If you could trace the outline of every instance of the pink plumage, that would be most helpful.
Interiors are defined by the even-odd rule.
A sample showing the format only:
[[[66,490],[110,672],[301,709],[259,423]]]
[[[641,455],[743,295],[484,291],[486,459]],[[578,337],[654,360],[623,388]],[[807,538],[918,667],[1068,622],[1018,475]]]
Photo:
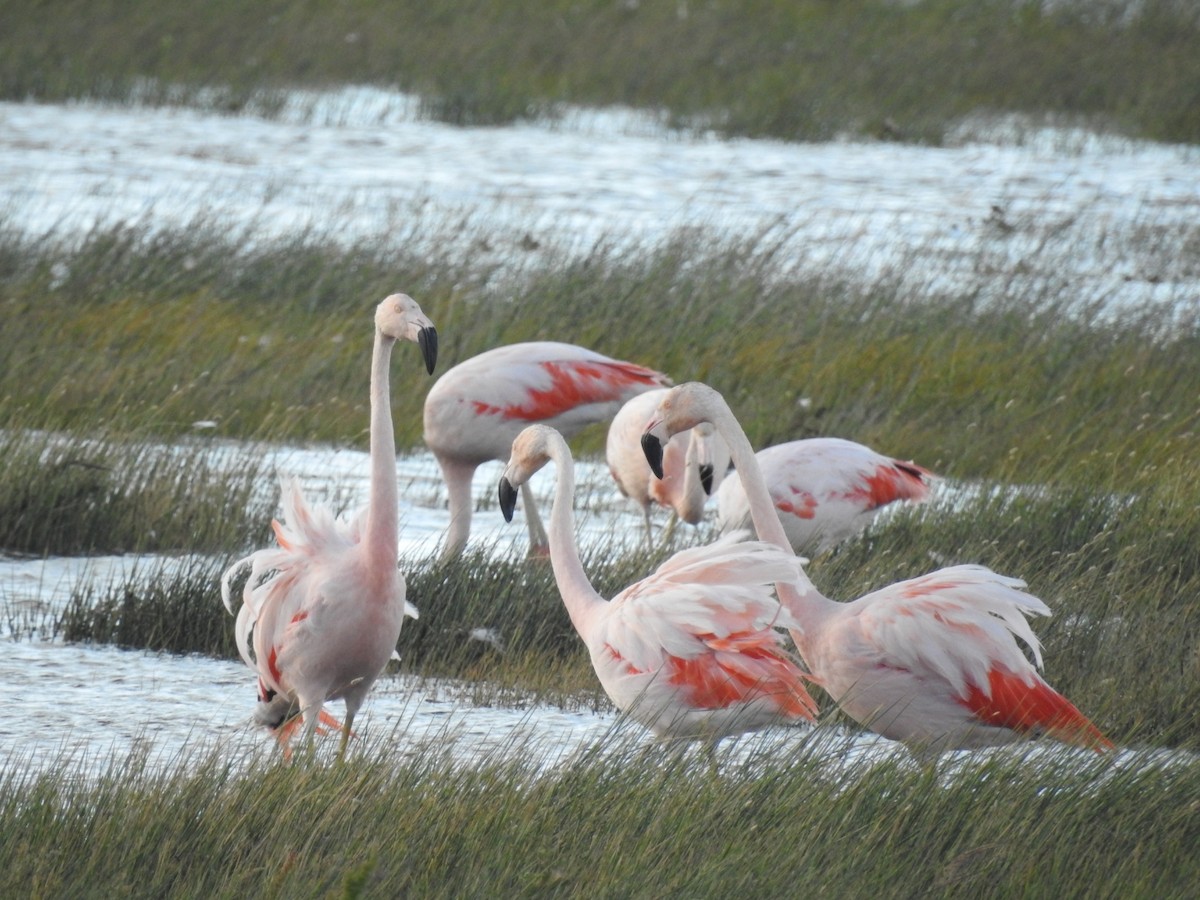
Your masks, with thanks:
[[[859,443],[838,438],[810,438],[767,447],[755,455],[791,547],[798,553],[821,553],[864,530],[883,507],[898,501],[923,502],[928,498],[934,477],[927,469],[913,463],[887,457]],[[717,494],[719,528],[724,532],[752,528],[749,502],[740,478],[727,478]]]
[[[976,565],[957,565],[883,588],[846,604],[824,598],[804,573],[776,587],[780,600],[796,622],[789,630],[812,676],[851,717],[882,735],[904,742],[917,754],[932,758],[943,750],[1003,744],[1041,734],[1103,751],[1113,745],[1078,709],[1041,678],[1041,647],[1026,618],[1051,612],[1041,600],[1024,592],[1025,583]],[[712,422],[728,445],[760,537],[780,548],[791,547],[750,443],[721,395],[707,385],[692,382],[672,389],[661,402],[643,442],[652,465],[666,439],[701,422]],[[1031,663],[1016,639],[1027,645],[1035,660]]]
[[[484,352],[448,370],[431,388],[424,405],[424,439],[440,465],[449,495],[450,523],[442,554],[446,559],[460,554],[468,539],[473,505],[470,483],[477,466],[493,460],[506,461],[513,441],[523,428],[534,422],[546,423],[569,438],[588,425],[610,419],[626,400],[642,392],[672,384],[665,374],[630,362],[613,359],[583,347],[557,342],[542,341],[507,345]],[[530,532],[531,554],[545,554],[546,537],[529,491],[525,490],[524,503]]]
[[[664,449],[663,462],[664,477],[653,478],[639,443],[646,426],[667,388],[659,388],[639,395],[627,401],[612,419],[606,439],[606,463],[621,493],[635,502],[642,509],[648,542],[654,541],[650,510],[656,505],[668,509],[680,520],[695,525],[702,520],[709,497],[723,482],[729,463],[729,455],[722,439],[708,426],[701,426],[671,439]]]
[[[437,338],[433,325],[410,296],[391,295],[378,306],[370,378],[370,491],[368,505],[359,517],[339,521],[327,507],[310,507],[294,478],[282,486],[282,519],[273,522],[278,546],[259,550],[233,564],[220,580],[224,604],[233,613],[232,580],[249,566],[234,633],[241,657],[259,677],[259,699],[255,720],[273,729],[286,749],[291,732],[302,722],[309,740],[321,722],[338,725],[323,709],[324,702],[341,699],[347,708],[339,753],[343,755],[356,712],[394,651],[405,615],[416,618],[416,610],[405,599],[405,580],[398,570],[398,503],[389,386],[389,361],[396,340],[418,342],[431,373],[436,360]]]
[[[813,718],[816,707],[804,686],[805,675],[784,651],[775,627],[791,621],[773,593],[773,582],[797,577],[796,559],[764,543],[729,536],[712,545],[683,550],[608,602],[592,588],[582,567],[575,539],[572,507],[574,488],[573,462],[564,438],[551,428],[534,425],[519,434],[500,484],[501,508],[511,518],[517,488],[549,461],[555,462],[558,478],[549,529],[550,557],[559,590],[574,627],[586,644],[595,672],[613,704],[665,740],[714,740],[779,723]]]

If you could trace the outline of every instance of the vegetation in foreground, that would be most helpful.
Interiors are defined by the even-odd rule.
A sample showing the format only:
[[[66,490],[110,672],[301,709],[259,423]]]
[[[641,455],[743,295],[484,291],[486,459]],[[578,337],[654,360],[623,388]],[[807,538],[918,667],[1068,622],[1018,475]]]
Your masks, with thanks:
[[[1029,2],[1025,0],[924,0],[912,4],[879,0],[727,0],[656,2],[496,0],[448,5],[409,0],[364,3],[282,2],[195,4],[174,0],[151,3],[98,3],[91,0],[2,0],[0,9],[0,97],[47,100],[87,97],[124,102],[132,99],[269,113],[282,106],[287,89],[366,83],[420,94],[426,113],[451,122],[485,124],[549,114],[564,103],[600,106],[622,104],[662,112],[671,122],[736,134],[818,141],[846,133],[912,141],[939,142],[964,118],[980,111],[1062,117],[1139,136],[1178,142],[1200,141],[1195,105],[1200,86],[1200,15],[1187,0]]]
[[[945,764],[937,776],[902,759],[851,763],[832,771],[819,731],[784,757],[722,763],[718,775],[699,757],[603,744],[568,764],[539,773],[536,751],[519,761],[455,767],[434,747],[419,748],[402,759],[380,750],[354,753],[346,764],[231,761],[215,753],[158,770],[135,758],[113,761],[107,772],[83,777],[68,762],[39,774],[8,762],[0,776],[0,894],[28,896],[246,896],[727,896],[744,891],[760,896],[1016,896],[1170,898],[1190,896],[1200,875],[1195,847],[1200,840],[1200,765],[1186,758],[1165,762],[1148,754],[1128,754],[1119,764],[1075,752],[987,753]]]

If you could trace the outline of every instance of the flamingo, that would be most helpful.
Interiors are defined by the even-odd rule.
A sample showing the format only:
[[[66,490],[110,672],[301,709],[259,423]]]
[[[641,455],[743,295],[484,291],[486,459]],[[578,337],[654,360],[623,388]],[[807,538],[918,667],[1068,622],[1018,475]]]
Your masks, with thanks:
[[[663,479],[652,479],[639,442],[645,426],[668,388],[661,388],[637,395],[624,404],[612,420],[606,439],[606,460],[612,475],[623,495],[635,501],[642,508],[648,543],[653,543],[651,508],[655,504],[671,509],[677,518],[694,525],[701,521],[706,503],[713,490],[721,486],[729,463],[728,449],[710,425],[703,423],[690,431],[687,436],[680,435],[670,439],[663,451]]]
[[[864,529],[884,506],[900,500],[923,502],[929,496],[933,473],[918,465],[885,456],[857,442],[829,437],[798,440],[768,447],[758,452],[755,456],[790,544],[797,554],[823,552]],[[726,479],[717,493],[719,531],[749,530],[752,523],[750,504],[740,479]]]
[[[395,452],[389,393],[389,362],[395,341],[406,340],[419,344],[428,372],[433,373],[437,354],[437,332],[412,297],[394,293],[379,304],[375,314],[375,338],[370,374],[370,492],[367,508],[352,521],[336,520],[330,508],[309,506],[295,478],[284,482],[282,493],[283,518],[272,523],[279,546],[259,550],[233,564],[221,577],[222,597],[231,614],[234,610],[231,581],[238,571],[250,567],[234,632],[241,657],[259,676],[259,701],[254,718],[275,734],[286,752],[291,733],[303,722],[308,742],[320,724],[339,726],[323,709],[324,702],[342,699],[346,707],[338,755],[344,756],[355,714],[395,650],[404,616],[417,618],[417,610],[405,600],[406,584],[398,568],[398,521]]]
[[[850,717],[879,734],[906,744],[918,758],[932,761],[945,750],[1001,745],[1040,734],[1101,751],[1114,747],[1111,741],[1066,698],[1052,688],[1038,672],[1043,663],[1040,644],[1025,617],[1051,614],[1043,601],[1024,592],[1025,583],[978,565],[956,565],[886,587],[844,604],[823,597],[803,571],[793,583],[776,585],[780,601],[798,624],[788,629],[815,682],[823,687]],[[700,422],[711,422],[726,442],[749,499],[754,524],[761,538],[783,549],[790,546],[750,443],[723,397],[709,386],[694,381],[674,388],[662,401],[642,440],[648,461],[657,475],[663,442]],[[1015,639],[1019,637],[1030,648],[1037,666],[1030,662]]]
[[[587,425],[609,419],[625,401],[636,394],[673,383],[662,373],[630,362],[620,361],[576,345],[544,341],[513,344],[495,348],[458,364],[442,375],[431,388],[424,406],[424,439],[438,462],[448,489],[450,522],[441,558],[456,558],[465,547],[470,530],[472,510],[471,483],[477,466],[493,460],[506,461],[513,441],[525,426],[540,421],[571,437]],[[528,486],[521,487],[532,556],[544,556],[547,551],[547,538]]]
[[[499,484],[499,502],[505,518],[511,521],[518,488],[548,462],[554,461],[558,474],[549,527],[550,560],[561,597],[575,629],[585,643],[598,679],[614,705],[666,742],[704,740],[710,747],[723,737],[760,729],[772,724],[815,718],[816,706],[803,685],[804,673],[783,653],[780,634],[771,626],[790,619],[773,595],[772,582],[797,578],[798,564],[794,558],[765,543],[726,535],[714,544],[686,549],[673,556],[652,573],[607,602],[591,585],[581,563],[576,542],[573,508],[574,468],[568,444],[555,429],[533,424],[519,434]]]

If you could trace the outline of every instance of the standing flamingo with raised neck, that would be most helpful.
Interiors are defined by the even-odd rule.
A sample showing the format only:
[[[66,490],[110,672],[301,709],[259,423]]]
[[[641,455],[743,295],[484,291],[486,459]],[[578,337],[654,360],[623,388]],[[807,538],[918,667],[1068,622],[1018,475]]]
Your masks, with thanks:
[[[883,736],[903,742],[918,756],[930,760],[945,750],[1000,745],[1044,733],[1057,739],[1102,751],[1114,745],[1073,704],[1047,684],[1038,671],[1042,664],[1040,645],[1025,616],[1051,614],[1044,602],[1022,591],[1024,583],[976,565],[957,565],[887,587],[845,604],[824,598],[803,572],[792,584],[777,584],[780,600],[798,623],[788,629],[812,675],[850,717]],[[694,382],[676,387],[663,399],[642,440],[648,462],[657,471],[662,444],[674,434],[710,421],[726,441],[750,502],[754,524],[761,538],[781,548],[790,548],[748,439],[722,396],[709,386]],[[1019,637],[1030,647],[1038,666],[1030,664],[1014,637]]]
[[[773,594],[773,583],[797,578],[799,567],[794,557],[762,542],[723,538],[715,544],[681,550],[648,576],[607,601],[592,587],[582,566],[576,542],[573,508],[574,468],[570,450],[562,436],[544,425],[526,427],[513,444],[510,460],[498,485],[501,510],[510,522],[519,487],[548,462],[554,462],[558,475],[549,527],[550,558],[559,591],[575,629],[585,643],[599,681],[616,707],[666,741],[716,740],[798,719],[813,720],[817,708],[802,683],[806,675],[784,654],[774,625],[790,619]]]
[[[430,375],[437,361],[437,331],[415,301],[403,293],[387,297],[376,309],[374,345],[370,374],[370,492],[367,508],[353,520],[338,520],[327,506],[309,507],[295,479],[283,483],[283,520],[272,522],[279,547],[259,550],[233,564],[221,578],[222,596],[232,614],[231,580],[240,569],[251,566],[234,632],[240,654],[259,679],[259,703],[254,719],[272,729],[286,750],[291,733],[303,722],[306,741],[310,741],[321,720],[337,724],[322,708],[325,701],[344,700],[346,711],[338,754],[343,757],[355,715],[395,649],[405,615],[416,618],[417,610],[405,600],[406,583],[398,568],[398,497],[395,469],[395,448],[389,392],[389,363],[394,344],[400,339],[419,344]]]
[[[473,510],[472,479],[477,467],[492,460],[507,461],[512,442],[524,427],[536,422],[553,427],[569,439],[585,426],[611,418],[625,401],[636,394],[673,383],[665,374],[633,363],[613,359],[581,346],[541,340],[498,347],[459,363],[441,376],[428,393],[424,407],[424,438],[442,470],[449,497],[450,522],[442,553],[443,560],[459,557],[467,543]],[[530,538],[530,556],[545,556],[548,540],[529,488],[522,485],[522,501]]]
[[[913,462],[887,457],[862,444],[840,438],[822,437],[792,441],[764,448],[754,455],[790,544],[798,555],[822,553],[865,529],[884,507],[902,501],[921,503],[928,499],[934,474]],[[752,525],[750,504],[740,478],[726,479],[717,493],[718,527],[722,533],[750,529]]]

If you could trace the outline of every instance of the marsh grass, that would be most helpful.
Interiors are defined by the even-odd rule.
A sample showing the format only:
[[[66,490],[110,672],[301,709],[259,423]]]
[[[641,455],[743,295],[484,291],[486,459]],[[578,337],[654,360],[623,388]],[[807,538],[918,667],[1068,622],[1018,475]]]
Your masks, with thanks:
[[[370,83],[419,94],[423,113],[452,123],[493,124],[554,113],[562,104],[627,105],[655,111],[674,124],[740,134],[818,141],[846,133],[912,141],[938,142],[965,116],[981,111],[1058,115],[1157,139],[1195,142],[1200,131],[1193,107],[1200,78],[1200,25],[1194,7],[1180,0],[1031,2],[1020,0],[927,0],[921,2],[782,0],[747,3],[476,2],[451,11],[417,1],[380,4],[270,4],[265,9],[226,4],[198,7],[172,0],[157,5],[59,2],[48,20],[43,3],[4,3],[0,39],[0,96],[52,100],[78,97],[175,104],[270,114],[284,107],[287,88]]]
[[[183,565],[167,564],[151,565],[149,571],[135,572],[127,580],[109,585],[102,589],[85,582],[75,589],[69,602],[55,622],[54,633],[69,642],[103,643],[122,647],[184,654],[198,652],[229,658],[237,658],[232,619],[224,608],[217,586],[222,571],[215,560],[197,556],[184,557]]]
[[[34,245],[9,237],[10,265],[0,276],[6,327],[0,343],[0,391],[10,418],[25,427],[175,435],[191,432],[196,421],[214,422],[214,437],[365,444],[370,309],[379,298],[399,288],[415,295],[446,337],[438,372],[498,344],[538,338],[569,340],[663,369],[678,381],[701,379],[721,387],[756,445],[818,434],[847,434],[957,477],[1084,485],[1100,491],[1125,491],[1195,457],[1200,388],[1200,332],[1192,303],[1109,306],[1077,294],[1066,277],[1027,280],[1019,272],[1067,270],[1074,246],[1055,246],[1008,261],[1008,269],[950,291],[907,271],[886,272],[868,284],[851,284],[831,268],[780,274],[775,238],[734,242],[682,233],[664,245],[617,250],[602,243],[582,259],[551,258],[503,276],[472,268],[469,246],[434,260],[407,254],[386,238],[367,239],[347,247],[308,236],[277,244],[228,242],[211,227],[182,232],[98,231],[73,247],[49,239]],[[398,352],[393,366],[394,412],[399,447],[420,446],[422,401],[429,382],[413,353]],[[595,430],[576,450],[595,453],[603,443],[603,430]]]
[[[9,419],[0,435],[0,452],[5,462],[0,474],[0,546],[13,553],[67,555],[137,553],[175,550],[208,551],[243,543],[269,510],[260,485],[265,476],[250,452],[215,447],[205,441],[183,441],[171,448],[153,440],[40,431],[21,427],[20,419]]]
[[[89,896],[100,885],[128,896],[314,896],[725,896],[747,890],[762,896],[794,896],[797,892],[844,896],[1075,896],[1183,897],[1200,876],[1194,848],[1199,836],[1200,767],[1192,758],[1129,752],[1119,761],[1050,750],[980,754],[944,764],[936,775],[899,757],[831,763],[822,729],[782,753],[723,755],[716,775],[702,757],[609,739],[552,768],[533,753],[465,767],[449,761],[437,746],[412,747],[399,756],[383,745],[359,748],[342,766],[319,759],[288,766],[261,757],[238,761],[213,750],[166,765],[151,765],[143,754],[114,759],[98,776],[66,761],[38,775],[8,760],[0,795],[0,893]]]

